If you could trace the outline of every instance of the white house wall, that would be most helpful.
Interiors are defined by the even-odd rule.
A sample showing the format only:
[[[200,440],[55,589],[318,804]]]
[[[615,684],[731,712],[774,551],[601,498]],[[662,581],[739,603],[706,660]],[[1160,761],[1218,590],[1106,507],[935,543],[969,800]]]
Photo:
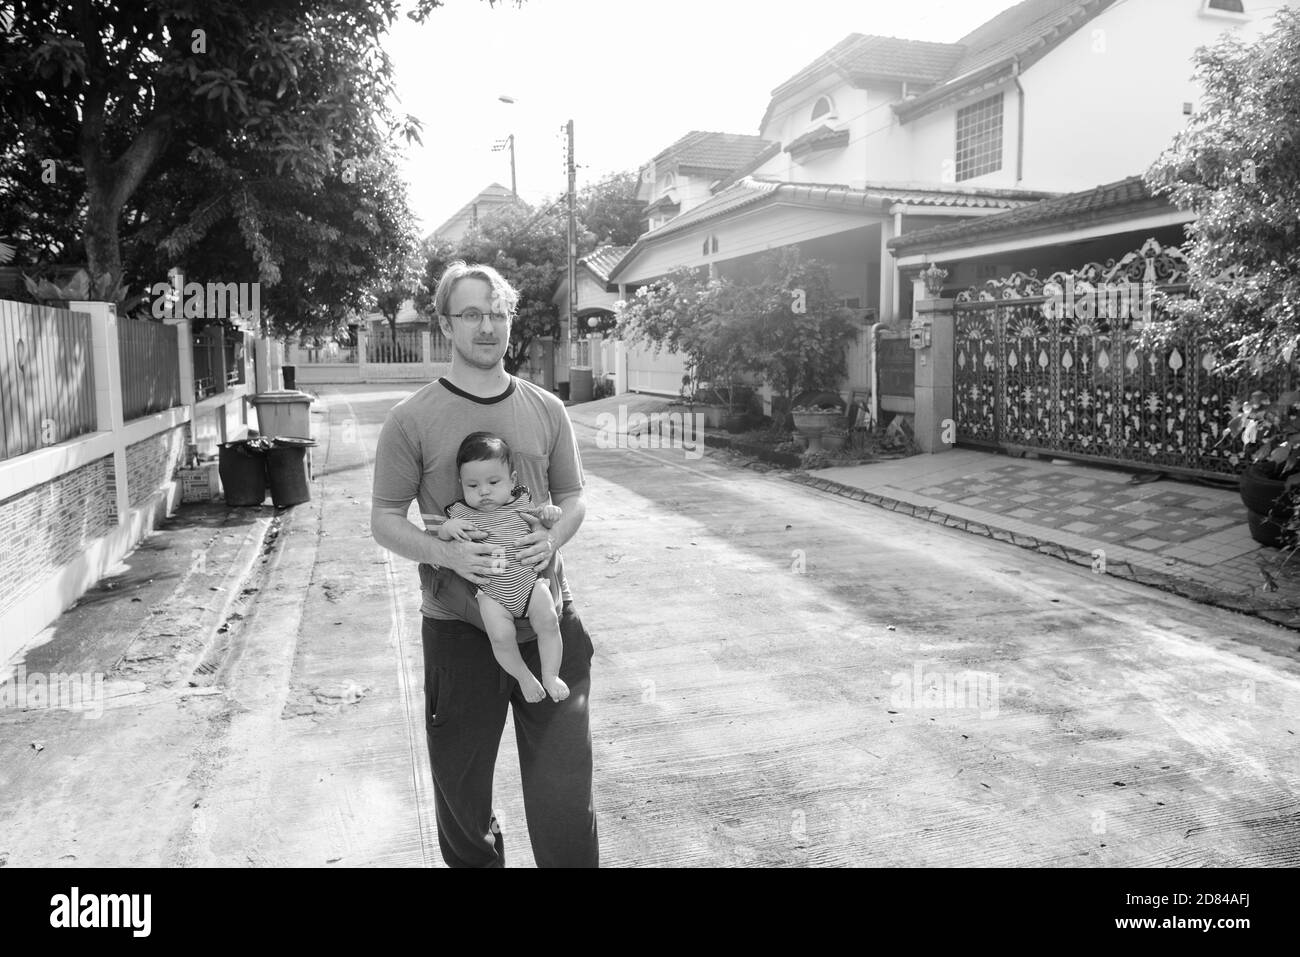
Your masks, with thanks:
[[[1183,103],[1199,103],[1200,90],[1193,78],[1195,49],[1214,42],[1226,30],[1239,29],[1244,37],[1259,34],[1279,3],[1246,0],[1245,9],[1261,11],[1247,25],[1218,16],[1201,15],[1205,0],[1148,0],[1115,4],[1027,71],[1022,80],[1026,93],[1025,187],[1072,191],[1123,178],[1147,169],[1187,122]]]
[[[680,266],[705,267],[711,262],[719,262],[862,227],[869,222],[860,211],[853,213],[814,209],[777,203],[748,213],[741,213],[713,224],[701,224],[651,245],[634,260],[626,271],[620,273],[618,281],[629,285],[645,283]],[[718,237],[718,253],[705,256],[703,252],[703,237],[707,235]]]
[[[1238,30],[1248,38],[1265,30],[1278,4],[1246,0],[1246,9],[1258,11],[1250,22],[1201,14],[1206,0],[1129,0],[1111,6],[1022,72],[1025,106],[1023,178],[1017,182],[1019,93],[1013,80],[974,94],[960,102],[906,123],[909,170],[901,178],[922,182],[955,183],[956,112],[999,91],[1003,93],[1003,149],[1001,170],[955,184],[964,187],[1016,188],[1074,192],[1143,172],[1186,124],[1183,103],[1198,103],[1199,89],[1193,78],[1193,52],[1229,30]]]

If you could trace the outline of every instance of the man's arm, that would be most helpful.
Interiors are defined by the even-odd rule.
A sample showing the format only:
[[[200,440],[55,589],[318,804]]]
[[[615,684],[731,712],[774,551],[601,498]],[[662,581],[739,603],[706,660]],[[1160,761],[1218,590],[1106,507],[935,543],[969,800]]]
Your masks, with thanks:
[[[410,522],[406,517],[407,509],[372,504],[371,521],[372,535],[380,546],[408,560],[447,568],[476,585],[485,585],[492,571],[492,546],[475,542],[457,541],[445,542]],[[486,534],[478,531],[480,538]]]

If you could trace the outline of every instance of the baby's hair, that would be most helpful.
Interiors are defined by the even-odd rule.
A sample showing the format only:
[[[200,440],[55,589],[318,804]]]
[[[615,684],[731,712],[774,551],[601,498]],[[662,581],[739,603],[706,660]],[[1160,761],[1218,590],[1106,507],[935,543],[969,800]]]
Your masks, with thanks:
[[[491,432],[482,431],[469,434],[462,442],[457,452],[456,465],[458,473],[465,463],[473,461],[481,461],[500,460],[509,470],[512,462],[512,450],[504,439]]]

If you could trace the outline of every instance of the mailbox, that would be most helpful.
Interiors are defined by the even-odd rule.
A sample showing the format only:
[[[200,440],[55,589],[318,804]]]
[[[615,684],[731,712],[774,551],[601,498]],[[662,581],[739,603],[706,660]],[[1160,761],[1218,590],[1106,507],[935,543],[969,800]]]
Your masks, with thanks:
[[[921,350],[931,346],[932,338],[932,323],[927,320],[915,319],[910,326],[910,347],[914,350]]]

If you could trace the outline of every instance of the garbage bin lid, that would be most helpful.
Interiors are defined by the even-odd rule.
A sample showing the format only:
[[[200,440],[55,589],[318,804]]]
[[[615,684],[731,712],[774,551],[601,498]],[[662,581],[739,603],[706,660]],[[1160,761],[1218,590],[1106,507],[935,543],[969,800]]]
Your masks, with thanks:
[[[312,395],[296,390],[278,390],[261,393],[257,393],[250,397],[250,401],[255,405],[260,404],[291,403],[300,402],[312,403],[313,399]]]
[[[276,446],[283,447],[312,447],[316,445],[315,440],[310,438],[289,436],[275,436],[271,440]]]

